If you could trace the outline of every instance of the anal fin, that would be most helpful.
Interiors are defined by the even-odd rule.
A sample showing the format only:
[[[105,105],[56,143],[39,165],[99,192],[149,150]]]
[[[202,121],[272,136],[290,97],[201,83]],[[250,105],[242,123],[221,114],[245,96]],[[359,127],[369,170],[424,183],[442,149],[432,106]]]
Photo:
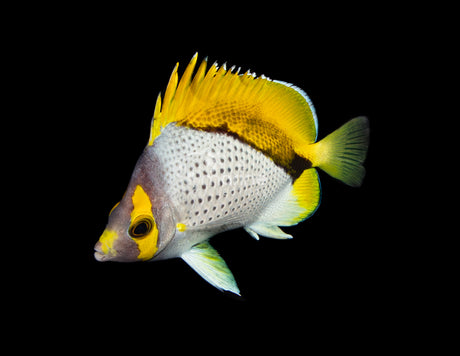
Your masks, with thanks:
[[[225,290],[240,295],[240,292],[233,276],[226,263],[214,248],[207,242],[200,243],[194,246],[188,251],[181,255],[182,259],[204,279],[209,283],[220,290]]]
[[[280,239],[290,239],[292,236],[283,232],[278,226],[290,226],[295,225],[304,220],[313,214],[317,208],[320,202],[321,192],[319,178],[316,169],[306,169],[296,181],[292,184],[287,185],[279,194],[277,198],[269,204],[255,222],[243,228],[253,237],[258,240],[260,235],[266,237]]]

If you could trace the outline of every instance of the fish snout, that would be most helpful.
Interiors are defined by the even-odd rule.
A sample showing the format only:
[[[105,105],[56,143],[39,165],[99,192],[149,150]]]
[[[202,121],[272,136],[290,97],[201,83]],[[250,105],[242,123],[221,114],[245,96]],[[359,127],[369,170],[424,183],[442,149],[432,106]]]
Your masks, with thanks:
[[[96,260],[102,262],[112,260],[117,256],[117,252],[115,248],[114,249],[114,244],[118,237],[115,231],[106,229],[103,233],[99,240],[96,244],[94,248],[95,252],[94,251],[94,256]]]
[[[117,253],[116,251],[111,248],[107,248],[104,244],[99,241],[95,244],[94,251],[94,257],[98,262],[102,262],[109,261],[116,259]]]
[[[94,257],[97,261],[101,262],[106,261],[108,256],[103,252],[102,246],[103,246],[101,242],[99,241],[98,241],[95,246],[94,249]]]

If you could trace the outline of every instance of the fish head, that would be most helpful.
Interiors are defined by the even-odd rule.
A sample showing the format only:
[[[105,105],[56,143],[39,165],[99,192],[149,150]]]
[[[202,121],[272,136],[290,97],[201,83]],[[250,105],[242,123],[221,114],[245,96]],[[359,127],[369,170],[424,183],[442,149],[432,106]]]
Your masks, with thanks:
[[[134,184],[134,186],[130,186],[121,201],[114,206],[109,214],[109,221],[103,233],[95,246],[95,259],[99,261],[114,261],[125,262],[146,261],[152,259],[158,250],[159,244],[159,230],[153,212],[151,199],[142,185],[138,184]]]

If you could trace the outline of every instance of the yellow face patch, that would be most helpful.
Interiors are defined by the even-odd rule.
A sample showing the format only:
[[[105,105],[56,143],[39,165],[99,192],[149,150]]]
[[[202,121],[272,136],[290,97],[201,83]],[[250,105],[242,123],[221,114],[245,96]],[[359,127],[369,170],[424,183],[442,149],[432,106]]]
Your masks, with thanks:
[[[113,247],[114,242],[118,237],[118,235],[113,231],[106,229],[103,233],[99,240],[101,244],[102,251],[105,255],[112,256],[116,256],[117,254],[116,250]]]
[[[142,187],[143,186],[137,185],[134,193],[132,197],[132,201],[134,207],[131,213],[131,224],[128,231],[130,236],[137,245],[140,252],[138,259],[143,261],[151,259],[155,254],[158,249],[157,245],[158,235],[158,229],[152,213],[152,205],[149,197]]]

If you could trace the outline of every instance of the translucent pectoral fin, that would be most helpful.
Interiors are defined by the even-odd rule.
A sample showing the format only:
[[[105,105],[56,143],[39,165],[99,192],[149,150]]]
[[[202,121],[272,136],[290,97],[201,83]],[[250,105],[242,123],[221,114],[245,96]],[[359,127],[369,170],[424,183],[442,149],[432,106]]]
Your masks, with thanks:
[[[207,241],[194,246],[188,251],[181,256],[183,260],[199,274],[203,278],[209,283],[220,290],[225,290],[240,295],[240,292],[233,276],[226,263],[214,248]]]

